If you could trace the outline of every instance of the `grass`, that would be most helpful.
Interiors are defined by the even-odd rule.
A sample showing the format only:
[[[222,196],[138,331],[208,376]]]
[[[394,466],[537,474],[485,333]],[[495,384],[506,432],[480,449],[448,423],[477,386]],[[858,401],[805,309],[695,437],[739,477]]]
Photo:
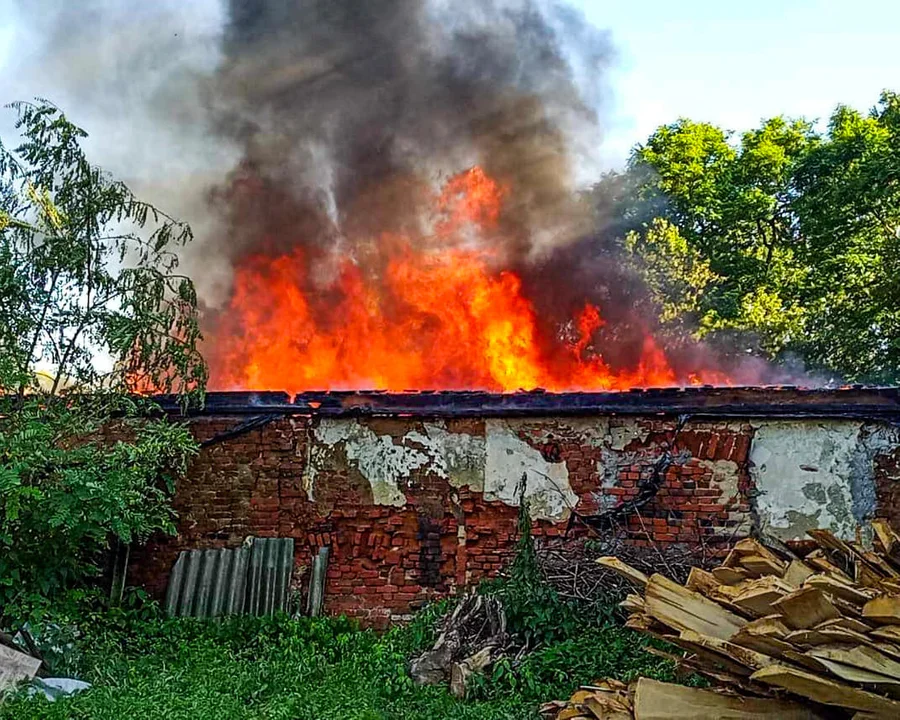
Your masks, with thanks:
[[[436,718],[451,720],[524,720],[537,717],[536,708],[546,700],[567,697],[577,686],[606,675],[626,679],[638,674],[671,680],[672,666],[642,651],[646,639],[602,619],[572,630],[570,637],[545,644],[515,669],[501,662],[475,686],[466,701],[455,700],[444,687],[417,687],[407,673],[409,657],[430,643],[433,614],[426,613],[409,626],[380,634],[360,629],[344,618],[298,619],[234,619],[214,624],[187,620],[126,620],[97,616],[78,647],[79,676],[93,684],[92,690],[51,703],[39,697],[14,696],[0,705],[0,720],[365,720],[418,720]]]

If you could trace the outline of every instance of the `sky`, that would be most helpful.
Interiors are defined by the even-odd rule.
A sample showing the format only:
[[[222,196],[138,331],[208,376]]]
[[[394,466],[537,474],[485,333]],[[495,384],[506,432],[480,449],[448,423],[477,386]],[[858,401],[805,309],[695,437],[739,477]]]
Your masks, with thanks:
[[[864,110],[872,106],[883,89],[900,89],[900,2],[885,0],[758,0],[749,3],[723,0],[635,0],[615,2],[572,0],[584,13],[588,21],[608,31],[616,53],[604,116],[603,162],[610,167],[620,166],[633,146],[648,137],[656,127],[683,116],[714,123],[739,132],[757,125],[762,118],[780,114],[825,119],[839,102]],[[19,89],[5,70],[9,56],[29,49],[16,32],[14,5],[21,0],[0,0],[0,103],[9,102],[3,87]]]
[[[893,0],[756,0],[747,3],[734,0],[637,0],[614,2],[577,0],[589,21],[609,30],[618,54],[612,81],[612,106],[606,152],[613,163],[620,162],[634,144],[648,137],[656,127],[682,117],[709,122],[739,132],[756,126],[762,118],[783,114],[825,120],[839,102],[865,111],[875,104],[882,89],[900,90],[900,2]]]

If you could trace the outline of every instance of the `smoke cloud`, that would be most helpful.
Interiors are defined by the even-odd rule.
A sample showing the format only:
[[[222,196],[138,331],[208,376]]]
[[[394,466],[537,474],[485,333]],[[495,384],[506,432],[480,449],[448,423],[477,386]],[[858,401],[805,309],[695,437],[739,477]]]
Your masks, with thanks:
[[[615,248],[597,236],[595,210],[577,194],[580,187],[598,177],[607,70],[614,56],[607,34],[590,25],[570,6],[551,0],[171,0],[140,4],[108,0],[30,0],[13,3],[10,26],[16,27],[0,90],[3,99],[50,97],[91,132],[91,158],[130,184],[138,194],[191,222],[198,239],[183,258],[206,304],[208,328],[214,336],[232,291],[233,267],[259,254],[274,256],[301,247],[313,271],[296,281],[307,294],[327,293],[338,263],[350,257],[376,279],[393,248],[384,239],[403,234],[422,246],[472,242],[489,248],[498,266],[518,272],[547,338],[557,338],[587,301],[599,304],[607,321],[596,336],[608,363],[633,365],[653,324],[640,282],[617,260]],[[489,236],[447,238],[435,232],[434,192],[449,176],[478,164],[505,189],[501,226]],[[686,365],[709,353],[693,345],[682,352]]]
[[[575,201],[573,149],[599,143],[598,113],[579,87],[571,57],[578,57],[578,72],[593,83],[588,94],[596,98],[610,53],[605,37],[598,31],[573,35],[581,47],[563,46],[562,36],[576,22],[569,10],[528,0],[496,0],[492,2],[427,2],[423,0],[312,0],[290,3],[256,0],[230,0],[224,36],[224,60],[213,84],[228,110],[217,115],[218,130],[244,148],[243,159],[218,199],[229,224],[230,252],[259,248],[261,241],[283,245],[364,242],[378,234],[405,232],[426,236],[423,190],[443,177],[477,164],[509,190],[502,239],[509,257],[534,256],[549,247],[565,243],[585,230],[586,213]],[[592,156],[581,153],[578,161],[590,165]]]

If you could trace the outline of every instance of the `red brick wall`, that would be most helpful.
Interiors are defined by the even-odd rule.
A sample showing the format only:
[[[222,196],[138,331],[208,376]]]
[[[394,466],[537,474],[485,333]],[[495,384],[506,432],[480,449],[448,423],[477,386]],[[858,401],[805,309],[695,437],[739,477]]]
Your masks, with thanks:
[[[315,443],[315,419],[299,416],[279,419],[253,431],[204,448],[178,486],[174,502],[179,518],[177,538],[159,538],[134,553],[129,579],[163,595],[169,571],[179,551],[190,548],[237,546],[247,535],[295,537],[295,587],[305,592],[311,558],[320,545],[332,546],[326,589],[326,611],[360,616],[376,626],[410,613],[421,603],[498,573],[515,548],[517,509],[467,486],[457,487],[427,463],[400,480],[406,506],[374,505],[372,487],[342,452],[333,453],[317,466],[311,500],[307,470]],[[605,433],[629,427],[623,443],[600,442],[583,431],[594,421],[549,418],[516,422],[517,436],[550,463],[564,463],[580,514],[594,514],[636,495],[641,479],[649,477],[662,452],[670,447],[674,460],[656,497],[627,523],[631,543],[720,543],[746,531],[749,524],[748,450],[753,428],[741,423],[690,423],[676,435],[674,421],[658,419],[629,420],[603,419]],[[360,421],[379,435],[400,443],[403,434],[422,426],[414,417]],[[192,421],[195,434],[200,442],[232,429],[245,420],[240,417],[203,417]],[[485,437],[484,420],[447,421],[447,431]],[[561,536],[568,527],[564,517],[535,523],[535,534],[546,537]]]

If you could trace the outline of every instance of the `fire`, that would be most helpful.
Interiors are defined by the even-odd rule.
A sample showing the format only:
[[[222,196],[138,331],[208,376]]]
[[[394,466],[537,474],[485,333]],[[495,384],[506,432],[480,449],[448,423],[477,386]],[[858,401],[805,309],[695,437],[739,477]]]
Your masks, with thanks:
[[[451,178],[436,198],[434,232],[428,243],[419,238],[381,236],[375,245],[387,255],[376,271],[352,257],[341,258],[332,286],[312,290],[311,259],[302,247],[277,256],[261,253],[245,258],[236,268],[231,299],[212,333],[207,349],[211,362],[211,389],[286,389],[293,392],[316,389],[382,389],[392,391],[431,389],[478,389],[507,392],[538,388],[550,390],[611,390],[679,384],[664,352],[648,333],[638,363],[629,369],[611,368],[591,342],[604,323],[600,308],[588,303],[572,321],[578,338],[570,343],[542,337],[534,305],[523,291],[521,278],[508,269],[497,269],[498,257],[470,238],[481,238],[500,231],[503,203],[509,192],[477,167]]]

